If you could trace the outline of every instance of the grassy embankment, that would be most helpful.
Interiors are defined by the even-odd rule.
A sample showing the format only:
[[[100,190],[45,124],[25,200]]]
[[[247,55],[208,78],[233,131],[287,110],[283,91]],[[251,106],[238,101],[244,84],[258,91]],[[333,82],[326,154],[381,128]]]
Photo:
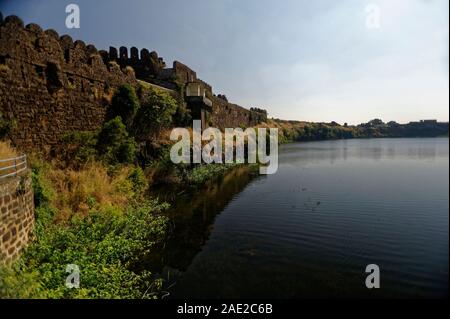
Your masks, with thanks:
[[[115,94],[105,125],[97,132],[74,132],[66,135],[52,152],[53,156],[44,158],[35,154],[28,157],[32,175],[36,213],[36,222],[33,239],[18,261],[11,265],[0,267],[0,298],[158,298],[164,290],[164,282],[153,274],[139,269],[139,261],[153,254],[163,247],[171,232],[169,219],[163,214],[170,204],[160,202],[151,196],[150,187],[163,183],[185,188],[194,188],[230,169],[232,165],[175,165],[170,161],[167,140],[167,128],[174,124],[172,116],[186,110],[180,110],[177,101],[164,92],[150,91],[145,102],[141,106],[133,89],[129,87],[123,87]],[[71,264],[77,265],[80,270],[80,289],[70,289],[64,284],[69,273],[65,269]],[[1,158],[16,153],[6,142],[0,142]]]

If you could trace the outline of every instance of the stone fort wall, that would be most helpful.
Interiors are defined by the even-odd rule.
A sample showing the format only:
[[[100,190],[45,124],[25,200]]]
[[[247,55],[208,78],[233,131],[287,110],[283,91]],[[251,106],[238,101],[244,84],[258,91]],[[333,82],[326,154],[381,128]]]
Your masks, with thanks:
[[[26,172],[18,176],[0,180],[0,264],[8,263],[15,260],[19,255],[22,249],[27,243],[31,234],[34,224],[34,203],[31,176],[29,172]]]
[[[4,118],[15,121],[16,126],[11,137],[14,144],[25,150],[32,149],[45,151],[58,142],[64,132],[80,130],[94,130],[100,126],[103,121],[108,101],[112,88],[124,83],[137,84],[133,70],[128,69],[124,71],[115,63],[105,64],[94,46],[85,44],[81,41],[74,41],[67,35],[61,37],[53,30],[43,31],[37,24],[29,24],[25,27],[20,19],[14,16],[8,16],[0,25],[0,110]]]
[[[139,52],[137,48],[112,48],[108,51],[98,50],[92,45],[87,45],[82,41],[73,41],[69,35],[60,36],[53,30],[43,30],[37,25],[32,23],[25,26],[21,19],[15,16],[9,16],[4,19],[0,15],[0,111],[5,119],[16,122],[11,137],[13,143],[22,150],[36,150],[46,153],[57,144],[65,133],[73,131],[91,131],[100,127],[104,120],[105,113],[115,88],[126,83],[138,87],[137,79],[155,83],[174,90],[179,94],[183,94],[180,90],[186,82],[195,81],[201,83],[214,103],[213,112],[210,117],[210,124],[220,127],[254,126],[264,119],[260,114],[227,102],[214,96],[210,85],[197,78],[196,72],[176,60],[171,68],[166,68],[165,62],[156,53],[143,49]]]
[[[222,129],[227,128],[245,127],[245,128],[254,126],[258,124],[267,120],[267,114],[248,110],[238,105],[230,103],[216,96],[211,97],[213,104],[213,109],[209,125]]]

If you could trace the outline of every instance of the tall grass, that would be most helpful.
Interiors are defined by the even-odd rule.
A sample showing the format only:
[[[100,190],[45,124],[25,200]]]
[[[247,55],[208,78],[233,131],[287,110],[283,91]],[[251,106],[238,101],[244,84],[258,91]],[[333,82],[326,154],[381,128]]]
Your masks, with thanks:
[[[47,167],[44,174],[46,179],[51,184],[56,196],[53,196],[50,204],[58,210],[57,222],[64,222],[68,220],[75,214],[85,216],[92,210],[104,210],[114,208],[122,211],[128,204],[132,198],[138,195],[133,184],[133,180],[129,178],[135,168],[124,166],[117,169],[112,173],[109,173],[107,167],[99,162],[89,162],[78,170],[70,169],[57,169],[53,167]]]
[[[16,150],[12,147],[10,142],[8,141],[0,141],[0,159],[4,159],[13,157],[17,156],[17,154]]]
[[[17,153],[16,151],[11,145],[9,141],[0,141],[0,160],[3,160],[13,158],[19,155]],[[0,168],[2,168],[13,165],[15,161],[3,161],[5,162],[0,162]],[[12,168],[8,169],[0,170],[0,176],[14,172],[14,168]]]
[[[36,210],[36,222],[34,230],[34,240],[30,242],[19,260],[10,266],[0,266],[0,298],[157,298],[163,281],[153,278],[151,272],[135,270],[136,263],[148,255],[157,254],[165,239],[168,229],[168,220],[160,214],[167,208],[167,204],[161,204],[154,200],[144,200],[146,182],[142,170],[133,166],[121,166],[113,168],[99,162],[89,162],[78,170],[61,168],[32,157],[30,163],[32,169],[33,185]],[[67,264],[79,265],[81,281],[80,289],[70,289],[65,286]]]

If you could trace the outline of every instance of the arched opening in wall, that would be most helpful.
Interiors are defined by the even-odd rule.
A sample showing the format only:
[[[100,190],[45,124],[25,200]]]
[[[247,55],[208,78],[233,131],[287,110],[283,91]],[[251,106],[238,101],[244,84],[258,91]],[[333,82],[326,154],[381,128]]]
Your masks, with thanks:
[[[47,88],[48,90],[51,94],[58,90],[62,87],[62,83],[59,78],[58,73],[58,68],[56,64],[48,61],[47,66],[46,72]]]

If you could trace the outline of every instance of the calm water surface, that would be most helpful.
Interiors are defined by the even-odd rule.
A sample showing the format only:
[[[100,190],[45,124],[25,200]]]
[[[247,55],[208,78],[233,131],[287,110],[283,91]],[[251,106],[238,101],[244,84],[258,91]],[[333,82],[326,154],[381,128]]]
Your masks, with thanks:
[[[276,174],[267,176],[252,176],[244,170],[237,171],[212,185],[195,198],[182,196],[172,211],[176,235],[172,241],[166,260],[168,272],[176,277],[171,292],[171,297],[194,298],[212,298],[267,297],[275,298],[310,297],[442,297],[448,296],[449,209],[449,140],[445,138],[430,139],[379,139],[328,141],[290,144],[282,146],[279,153],[279,169]],[[381,269],[381,289],[368,290],[365,286],[365,266],[374,263]]]

